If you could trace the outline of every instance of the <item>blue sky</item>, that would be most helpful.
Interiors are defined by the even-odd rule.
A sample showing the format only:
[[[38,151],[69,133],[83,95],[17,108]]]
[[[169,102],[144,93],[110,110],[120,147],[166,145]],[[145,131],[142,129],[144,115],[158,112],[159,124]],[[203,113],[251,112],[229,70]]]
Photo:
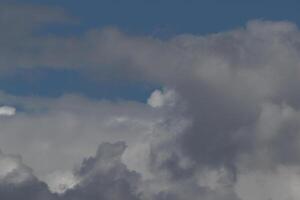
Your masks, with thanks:
[[[52,25],[47,27],[43,27],[42,34],[54,34],[58,36],[70,36],[79,35],[90,29],[95,28],[116,27],[122,31],[131,35],[144,35],[164,39],[180,34],[188,33],[189,34],[204,35],[228,30],[245,25],[248,21],[253,19],[274,20],[287,20],[299,24],[300,22],[300,15],[298,11],[299,2],[290,0],[286,1],[243,1],[229,0],[231,1],[205,0],[200,1],[192,0],[154,0],[150,1],[146,0],[131,0],[127,1],[115,0],[91,0],[83,2],[76,0],[30,0],[25,2],[40,5],[53,6],[62,8],[70,15],[75,18],[76,23],[65,25]],[[66,92],[83,94],[95,98],[135,100],[144,102],[152,91],[158,86],[154,84],[130,82],[109,78],[96,84],[76,71],[67,71],[52,70],[44,71],[40,70],[32,72],[31,80],[22,77],[19,72],[4,78],[0,78],[0,89],[16,95],[24,95],[59,96]],[[50,81],[55,79],[55,85]],[[17,2],[25,3],[22,0]]]
[[[65,93],[78,94],[98,99],[103,99],[116,101],[121,100],[135,100],[145,102],[153,90],[154,90],[160,87],[156,84],[151,84],[146,82],[123,80],[115,78],[110,78],[96,81],[88,77],[88,75],[83,75],[79,72],[74,70],[64,70],[42,69],[36,70],[20,70],[0,78],[0,88],[4,91],[11,94],[25,96],[35,96],[58,97]]]
[[[64,1],[56,0],[29,0],[42,5],[46,4],[60,6],[77,18],[82,22],[79,27],[83,29],[93,27],[117,26],[123,30],[135,34],[148,34],[158,36],[165,36],[183,33],[198,34],[204,34],[229,30],[236,27],[242,26],[248,21],[253,19],[276,20],[289,20],[296,23],[300,23],[298,8],[299,8],[299,1],[295,0],[277,1],[279,0],[254,0],[250,1],[242,0],[230,0],[226,1],[216,0],[130,0],[126,1],[118,0],[91,0],[84,2],[77,0],[68,0]]]

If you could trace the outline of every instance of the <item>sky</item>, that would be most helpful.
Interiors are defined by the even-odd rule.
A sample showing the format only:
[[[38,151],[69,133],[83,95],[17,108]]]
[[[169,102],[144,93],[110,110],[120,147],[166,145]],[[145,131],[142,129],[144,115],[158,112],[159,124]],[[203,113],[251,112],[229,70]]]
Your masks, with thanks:
[[[300,83],[300,15],[297,9],[300,5],[299,1],[264,1],[172,0],[110,0],[70,1],[47,0],[9,1],[0,1],[0,199],[7,200],[173,200],[298,200],[300,196],[300,95],[298,87]]]
[[[54,0],[29,0],[27,1],[13,1],[16,3],[54,7],[58,7],[63,10],[69,16],[73,18],[73,23],[65,24],[56,23],[50,24],[39,29],[38,33],[43,35],[70,36],[70,37],[84,34],[88,30],[95,28],[99,29],[109,27],[115,27],[126,33],[133,35],[144,35],[156,38],[165,39],[181,34],[189,34],[204,35],[226,31],[243,26],[249,21],[254,19],[267,20],[283,20],[291,21],[297,24],[300,23],[298,11],[299,2],[295,0],[279,1],[271,1],[267,0],[259,1],[241,1],[231,0],[226,2],[215,0],[166,0],[162,1],[158,0],[151,1],[147,0],[131,0],[127,1],[113,0],[91,0],[84,2],[77,0],[68,0],[64,1]],[[7,91],[14,94],[31,95],[45,95],[55,97],[62,95],[64,91],[71,92],[78,92],[96,98],[100,98],[136,100],[145,102],[150,92],[159,87],[156,84],[115,80],[117,77],[108,78],[98,85],[81,74],[72,70],[59,71],[53,70],[49,71],[37,70],[31,71],[23,71],[4,77],[0,77],[0,89]],[[32,77],[41,76],[41,73],[48,76],[38,80]],[[26,77],[31,77],[29,82],[21,73],[30,73]],[[55,85],[51,80],[55,79]],[[135,89],[135,93],[131,92]]]

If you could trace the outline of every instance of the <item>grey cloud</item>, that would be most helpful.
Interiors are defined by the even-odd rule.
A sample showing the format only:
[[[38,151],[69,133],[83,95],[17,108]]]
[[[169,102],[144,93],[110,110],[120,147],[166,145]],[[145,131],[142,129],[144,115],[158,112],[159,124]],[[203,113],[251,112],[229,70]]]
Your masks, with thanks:
[[[149,105],[131,102],[116,103],[92,100],[76,96],[65,96],[57,99],[35,98],[31,97],[23,98],[2,94],[0,100],[2,104],[22,105],[25,110],[10,118],[1,119],[1,145],[13,152],[12,144],[16,144],[15,138],[21,138],[22,144],[46,150],[51,147],[58,151],[49,153],[57,164],[65,157],[71,157],[78,153],[68,166],[80,157],[91,154],[98,143],[107,142],[125,141],[129,147],[125,150],[125,143],[105,144],[100,146],[96,155],[84,161],[76,175],[84,180],[76,187],[66,192],[61,198],[71,198],[146,199],[236,199],[247,200],[257,192],[257,199],[267,200],[271,198],[276,199],[276,194],[284,194],[281,199],[297,199],[300,195],[291,187],[280,187],[299,183],[299,102],[300,97],[298,89],[300,67],[299,50],[300,36],[298,27],[290,22],[258,21],[250,21],[246,26],[230,31],[205,36],[189,35],[178,35],[165,40],[144,36],[130,36],[116,29],[91,30],[78,37],[66,38],[41,36],[37,39],[29,32],[22,37],[30,43],[26,44],[13,41],[3,51],[3,66],[14,68],[23,65],[34,67],[42,66],[72,69],[95,73],[98,79],[105,72],[150,81],[167,87],[168,91],[156,92],[149,100]],[[32,157],[33,150],[24,153],[24,158],[36,162]],[[260,188],[254,184],[259,180],[267,184]],[[36,143],[27,142],[26,138],[37,138]],[[18,52],[9,51],[15,44],[19,48]],[[21,145],[17,151],[26,148]],[[263,193],[265,187],[269,194]],[[171,90],[175,95],[168,95]],[[112,190],[117,192],[112,197]]]
[[[299,93],[297,87],[299,83],[299,30],[294,24],[287,22],[272,22],[254,21],[248,23],[246,27],[225,33],[221,33],[204,37],[194,36],[180,36],[167,41],[161,41],[161,46],[155,42],[143,51],[149,53],[142,60],[139,53],[133,56],[133,63],[142,68],[150,79],[157,80],[176,90],[186,103],[186,109],[183,116],[192,120],[191,126],[173,138],[170,144],[162,142],[163,145],[176,147],[175,149],[161,148],[153,154],[154,158],[165,151],[167,155],[164,160],[159,162],[157,167],[167,171],[176,180],[189,180],[198,172],[207,167],[216,170],[225,167],[233,184],[239,184],[240,179],[247,170],[254,171],[258,168],[269,171],[275,170],[282,165],[299,166],[298,154],[299,132],[298,123]],[[262,141],[261,137],[262,133],[256,129],[261,119],[265,114],[266,104],[275,104],[271,109],[276,111],[261,124],[270,123],[272,136]],[[192,160],[191,166],[187,168],[178,165],[183,158]],[[271,122],[279,116],[279,121]],[[284,198],[292,198],[292,193]],[[263,197],[267,199],[274,194]],[[154,45],[157,50],[151,51]],[[155,158],[153,162],[157,162]]]
[[[24,164],[20,156],[8,155],[1,152],[0,153],[0,161],[1,165],[0,172],[0,180],[1,184],[20,184],[29,180],[30,180],[34,179],[34,175],[32,173],[31,169]]]
[[[23,185],[14,186],[16,185],[0,185],[0,195],[1,199],[9,200],[7,199],[15,200],[19,199],[38,200],[42,199],[45,200],[57,200],[56,196],[51,194],[47,189],[47,188],[46,184],[41,183],[37,182],[33,182],[31,183],[29,182]]]
[[[9,199],[13,200],[22,199],[35,200],[39,199],[48,200],[61,200],[76,199],[80,200],[105,199],[128,199],[132,200],[136,199],[140,199],[136,189],[139,181],[140,177],[136,172],[128,170],[121,160],[121,155],[123,154],[126,147],[123,142],[113,143],[104,143],[99,146],[96,156],[85,159],[82,163],[81,167],[77,170],[76,174],[81,180],[80,184],[61,195],[54,194],[49,191],[47,185],[37,179],[33,176],[21,182],[7,182],[6,179],[15,179],[15,176],[20,176],[20,174],[24,169],[31,171],[31,169],[22,163],[19,158],[2,154],[0,155],[1,169],[1,176],[5,165],[12,165],[11,160],[15,161],[16,168],[6,174],[3,178],[1,177],[0,188],[0,195],[1,199]]]
[[[0,46],[1,57],[0,68],[2,73],[9,73],[17,67],[30,67],[31,64],[35,63],[35,59],[39,60],[46,56],[40,53],[47,43],[45,41],[47,37],[43,38],[40,38],[42,27],[52,24],[74,24],[75,20],[63,11],[65,10],[58,7],[51,7],[43,6],[9,2],[0,2],[0,23],[1,31],[0,35],[1,47]]]
[[[129,146],[126,154],[129,164],[133,167],[134,156],[141,153],[140,148],[146,148],[147,144],[142,145],[146,138],[150,136],[154,127],[163,117],[163,112],[141,103],[131,102],[124,102],[114,103],[106,101],[97,101],[74,95],[66,95],[60,98],[55,99],[26,97],[15,97],[3,94],[0,101],[8,102],[21,108],[17,114],[8,118],[4,117],[0,119],[1,129],[0,140],[1,148],[9,152],[17,154],[22,153],[24,160],[34,168],[38,177],[44,177],[57,170],[66,171],[70,170],[74,164],[79,163],[83,157],[93,154],[99,144],[103,142],[108,142],[125,141]],[[50,162],[42,162],[46,156]]]
[[[75,172],[75,183],[79,186],[72,187],[59,197],[62,198],[95,198],[101,196],[110,199],[112,190],[119,191],[124,197],[140,199],[158,199],[176,195],[180,199],[184,199],[186,192],[191,196],[196,195],[200,197],[215,195],[215,192],[209,192],[208,186],[198,186],[197,181],[190,177],[194,174],[194,169],[189,160],[185,160],[180,150],[174,141],[174,137],[181,134],[184,129],[189,123],[174,113],[174,106],[181,111],[180,104],[167,104],[159,109],[136,103],[121,103],[117,104],[103,101],[93,101],[77,96],[66,96],[59,99],[46,99],[13,97],[2,93],[2,101],[23,105],[27,113],[18,112],[16,116],[8,119],[3,119],[1,127],[2,134],[1,145],[6,151],[22,153],[26,162],[35,169],[35,173],[44,180],[49,181],[43,176],[46,172],[50,177],[53,170],[70,170],[73,164],[86,155],[90,155],[95,146],[102,141],[109,141],[124,140],[128,143],[128,147],[125,151],[125,143],[121,142],[114,144],[105,143],[100,146],[96,155],[84,161],[82,165]],[[170,91],[162,92],[163,98],[170,102],[174,96],[170,95]],[[113,187],[102,191],[98,188],[99,184],[103,187]],[[61,177],[61,186],[64,187],[64,178]],[[94,112],[96,121],[90,120]],[[182,183],[186,183],[186,189],[181,188]],[[84,121],[85,115],[89,116],[88,121]],[[46,157],[52,162],[45,162]],[[80,116],[80,120],[72,121]],[[56,195],[48,191],[50,196]],[[177,103],[180,99],[172,100]],[[100,117],[104,115],[103,122]],[[35,128],[34,124],[40,124]],[[78,126],[86,128],[74,128]],[[19,140],[9,138],[20,138]],[[22,143],[17,144],[18,140]],[[56,135],[55,139],[51,138]],[[29,138],[27,141],[24,137]]]
[[[13,28],[25,31],[27,30],[32,33],[34,27],[49,23],[59,23],[70,22],[72,21],[71,17],[67,16],[63,9],[56,7],[50,7],[38,5],[22,4],[8,3],[10,2],[3,3],[2,1],[1,6],[1,19],[0,23],[7,28]],[[3,30],[14,34],[23,34],[23,32],[11,32],[9,31],[13,31],[9,29],[7,30]]]
[[[35,177],[31,168],[24,164],[20,156],[10,155],[0,152],[0,198],[5,200],[8,199],[14,200],[21,199],[36,200],[40,199],[51,200],[57,200],[55,195],[51,194],[48,190],[46,183],[41,182]]]
[[[16,200],[21,198],[25,198],[29,200],[45,199],[46,200],[61,200],[76,199],[80,200],[99,199],[138,199],[136,200],[143,199],[147,200],[149,199],[166,200],[171,198],[181,200],[188,198],[189,199],[238,199],[231,190],[222,189],[217,192],[211,191],[205,187],[197,187],[194,182],[186,181],[184,185],[180,184],[174,185],[167,190],[163,190],[156,193],[148,193],[142,185],[146,184],[142,179],[141,175],[134,171],[129,170],[122,161],[121,157],[126,148],[125,142],[117,142],[115,143],[102,143],[99,147],[95,156],[84,159],[80,166],[74,170],[74,174],[81,181],[73,188],[68,190],[64,193],[59,195],[50,192],[46,184],[40,181],[32,175],[32,177],[19,183],[14,182],[8,183],[1,182],[0,187],[0,197],[3,199],[9,199]],[[20,171],[24,168],[30,171],[32,170],[28,167],[20,162],[17,170]],[[8,158],[14,158],[16,157],[5,155]],[[17,174],[17,171],[12,172]]]
[[[91,199],[89,200],[98,199],[121,199],[136,200],[140,199],[139,195],[137,191],[137,187],[139,183],[140,176],[134,171],[129,171],[125,165],[121,162],[121,157],[124,152],[126,147],[123,142],[118,142],[113,144],[108,143],[104,143],[99,146],[96,156],[84,160],[80,168],[77,172],[77,176],[82,177],[82,180],[78,186],[73,189],[67,191],[64,195],[64,199]]]

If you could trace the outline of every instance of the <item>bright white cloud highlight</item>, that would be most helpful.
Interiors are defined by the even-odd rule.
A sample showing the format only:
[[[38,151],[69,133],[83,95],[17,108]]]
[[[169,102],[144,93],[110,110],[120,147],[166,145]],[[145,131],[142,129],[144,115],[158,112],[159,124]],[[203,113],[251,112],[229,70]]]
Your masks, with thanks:
[[[175,91],[167,89],[163,89],[165,90],[157,90],[153,91],[151,95],[147,101],[148,104],[154,108],[158,108],[167,105],[171,106],[175,104],[176,96],[176,95]]]
[[[60,194],[65,192],[66,190],[74,188],[79,182],[79,178],[75,176],[72,172],[68,171],[62,172],[63,171],[58,171],[48,175],[45,180],[49,187],[49,188],[52,192]]]
[[[14,107],[6,106],[1,106],[0,109],[0,116],[12,116],[16,114],[16,109]]]

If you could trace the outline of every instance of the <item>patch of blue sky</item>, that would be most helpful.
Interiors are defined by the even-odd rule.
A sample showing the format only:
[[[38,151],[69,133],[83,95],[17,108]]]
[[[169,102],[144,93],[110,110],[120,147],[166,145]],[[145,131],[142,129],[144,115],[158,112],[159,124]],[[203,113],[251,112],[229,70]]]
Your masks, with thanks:
[[[159,37],[166,37],[182,33],[201,34],[205,34],[227,30],[244,25],[247,21],[255,19],[276,20],[288,20],[300,24],[300,14],[298,10],[300,2],[296,0],[206,0],[112,0],[91,0],[87,1],[77,0],[29,0],[25,2],[32,2],[44,5],[53,5],[62,7],[72,15],[79,19],[80,23],[76,26],[66,28],[52,27],[52,31],[62,34],[74,34],[82,32],[88,29],[98,27],[115,26],[126,32],[133,34],[142,34],[153,35]]]
[[[0,77],[0,90],[13,95],[24,96],[58,97],[67,94],[79,94],[91,98],[113,100],[113,101],[124,100],[130,100],[134,101],[145,102],[152,92],[160,86],[144,82],[116,79],[107,79],[95,80],[87,75],[74,70],[41,69],[33,69],[31,70],[17,70],[16,72]]]

